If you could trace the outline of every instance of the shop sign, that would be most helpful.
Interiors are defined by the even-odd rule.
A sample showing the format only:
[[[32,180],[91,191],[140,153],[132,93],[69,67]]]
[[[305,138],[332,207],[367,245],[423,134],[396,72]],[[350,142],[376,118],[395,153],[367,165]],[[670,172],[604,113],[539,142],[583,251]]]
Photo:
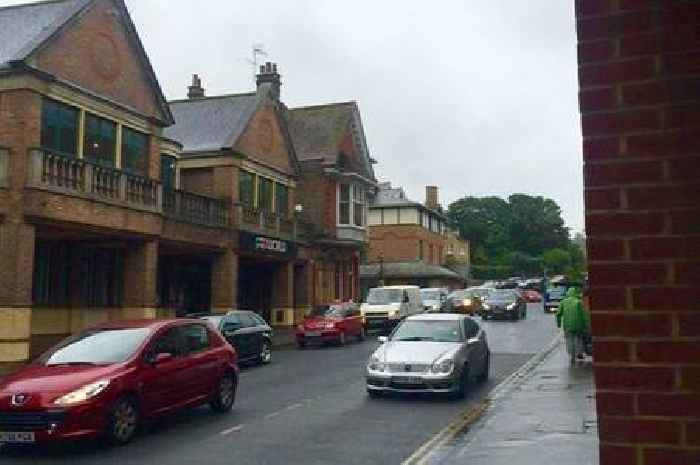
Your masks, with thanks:
[[[240,232],[240,244],[241,250],[251,252],[262,253],[279,256],[292,257],[296,254],[296,248],[294,243],[289,241],[244,232]]]

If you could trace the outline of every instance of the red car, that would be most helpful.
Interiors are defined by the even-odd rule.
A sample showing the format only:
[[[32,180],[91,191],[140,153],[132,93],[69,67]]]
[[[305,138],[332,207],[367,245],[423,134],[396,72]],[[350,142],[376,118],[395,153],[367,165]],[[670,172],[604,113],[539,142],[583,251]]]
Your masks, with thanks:
[[[534,290],[526,289],[521,291],[521,294],[526,301],[530,303],[538,303],[542,301],[542,297],[539,292],[538,292]]]
[[[298,346],[303,349],[309,342],[318,342],[322,343],[331,342],[343,345],[347,342],[348,337],[355,337],[360,340],[365,340],[365,331],[359,307],[356,303],[350,302],[337,304],[317,306],[310,315],[305,318],[304,322],[297,327],[296,335]]]
[[[112,443],[125,444],[134,437],[143,419],[156,417],[183,408],[209,403],[216,412],[229,412],[234,404],[239,374],[236,351],[209,324],[201,320],[182,319],[117,322],[98,326],[66,339],[34,362],[0,382],[0,443],[30,443],[105,435]]]

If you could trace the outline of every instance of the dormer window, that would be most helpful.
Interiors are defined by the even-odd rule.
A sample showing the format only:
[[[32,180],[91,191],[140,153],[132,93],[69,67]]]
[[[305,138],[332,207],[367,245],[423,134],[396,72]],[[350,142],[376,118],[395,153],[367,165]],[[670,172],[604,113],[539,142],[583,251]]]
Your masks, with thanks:
[[[365,227],[366,223],[366,213],[367,209],[366,202],[366,193],[363,186],[352,184],[339,184],[338,191],[338,224],[344,226],[348,226]]]

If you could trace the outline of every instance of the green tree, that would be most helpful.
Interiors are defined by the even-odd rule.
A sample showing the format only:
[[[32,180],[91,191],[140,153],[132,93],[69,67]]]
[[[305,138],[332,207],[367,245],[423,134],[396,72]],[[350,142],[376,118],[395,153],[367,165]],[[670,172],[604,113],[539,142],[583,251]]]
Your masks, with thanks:
[[[508,253],[511,249],[509,234],[510,208],[506,201],[498,197],[486,197],[480,198],[471,196],[458,200],[449,206],[448,216],[452,222],[459,229],[460,235],[471,242],[473,251],[483,250],[483,255],[475,254],[475,264],[481,255],[488,260],[497,255]]]
[[[545,265],[549,274],[564,274],[571,270],[572,258],[570,252],[564,249],[557,248],[549,250],[543,253],[542,257],[544,265]]]
[[[509,231],[513,249],[519,251],[533,255],[539,255],[548,249],[566,247],[569,240],[569,234],[561,215],[561,208],[552,200],[539,196],[535,197],[523,194],[512,194],[508,200],[510,211]]]

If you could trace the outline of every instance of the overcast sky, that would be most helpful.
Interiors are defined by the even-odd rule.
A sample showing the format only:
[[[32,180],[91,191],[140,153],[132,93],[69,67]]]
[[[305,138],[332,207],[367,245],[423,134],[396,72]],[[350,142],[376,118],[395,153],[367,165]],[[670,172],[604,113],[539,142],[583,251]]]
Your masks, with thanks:
[[[404,187],[411,198],[423,201],[425,184],[439,185],[444,206],[465,195],[509,195],[515,191],[552,197],[561,205],[566,224],[577,231],[583,227],[582,162],[577,100],[575,23],[572,0],[381,0],[297,0],[293,1],[211,0],[126,0],[167,98],[184,98],[192,73],[200,73],[208,95],[253,90],[252,70],[246,61],[253,43],[263,43],[271,61],[277,62],[283,79],[282,98],[289,107],[340,101],[358,101],[371,154],[379,162],[375,169],[379,178]],[[18,3],[12,0],[0,0],[0,5]]]

